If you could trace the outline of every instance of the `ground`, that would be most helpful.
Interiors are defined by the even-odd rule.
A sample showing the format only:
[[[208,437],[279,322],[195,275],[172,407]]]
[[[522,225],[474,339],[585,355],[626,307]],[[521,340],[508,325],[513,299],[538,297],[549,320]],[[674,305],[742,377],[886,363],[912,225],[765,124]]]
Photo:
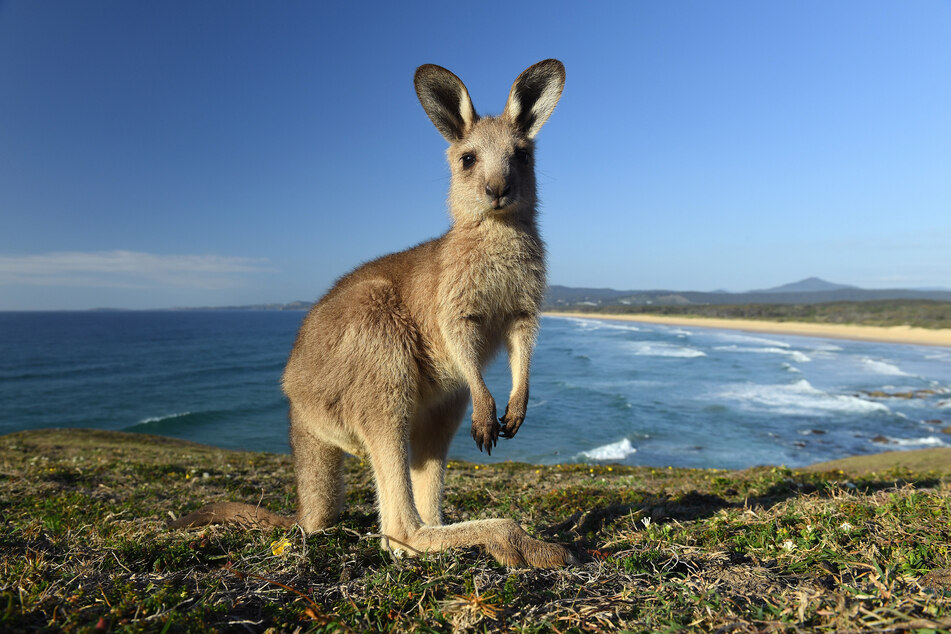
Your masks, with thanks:
[[[397,560],[380,550],[369,469],[356,459],[347,463],[348,505],[338,526],[305,539],[300,532],[217,527],[191,531],[167,531],[165,520],[214,500],[258,502],[274,511],[292,513],[294,497],[289,455],[233,452],[164,438],[102,431],[46,430],[0,436],[0,631],[206,631],[226,629],[293,631],[634,631],[951,631],[951,450],[934,450],[919,462],[909,462],[913,453],[889,454],[796,470],[776,466],[734,471],[592,465],[450,464],[447,486],[448,520],[512,516],[536,536],[571,545],[583,563],[557,570],[506,570],[477,548]]]

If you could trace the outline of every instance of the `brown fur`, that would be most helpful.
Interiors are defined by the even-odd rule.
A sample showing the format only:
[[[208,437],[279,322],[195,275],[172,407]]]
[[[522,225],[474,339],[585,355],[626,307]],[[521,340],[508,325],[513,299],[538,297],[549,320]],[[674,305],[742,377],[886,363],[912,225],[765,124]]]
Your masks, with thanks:
[[[283,388],[290,401],[290,434],[298,486],[298,523],[308,533],[330,526],[337,519],[343,502],[342,460],[344,452],[367,457],[374,470],[384,546],[411,554],[479,544],[506,565],[559,566],[574,560],[565,547],[534,540],[512,520],[479,520],[443,526],[441,510],[447,452],[471,394],[473,404],[472,435],[479,448],[490,452],[499,437],[514,437],[525,417],[529,391],[529,368],[545,281],[544,250],[536,225],[536,191],[533,138],[557,104],[564,82],[564,66],[556,60],[545,60],[524,71],[514,83],[502,116],[479,118],[460,79],[440,66],[425,65],[416,70],[415,83],[421,105],[450,145],[447,154],[451,170],[449,206],[454,225],[442,237],[365,264],[338,281],[305,318],[283,375]],[[503,417],[497,418],[496,404],[480,373],[502,344],[508,349],[513,385]],[[253,517],[268,525],[275,522],[249,505],[212,506],[174,522],[179,527]]]

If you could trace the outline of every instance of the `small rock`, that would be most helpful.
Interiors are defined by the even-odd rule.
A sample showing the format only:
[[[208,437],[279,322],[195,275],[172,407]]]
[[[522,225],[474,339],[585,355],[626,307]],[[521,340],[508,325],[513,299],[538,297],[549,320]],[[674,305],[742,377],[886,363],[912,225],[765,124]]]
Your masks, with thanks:
[[[870,440],[874,443],[883,444],[889,444],[890,442],[888,438],[886,436],[882,435],[877,435]]]
[[[861,394],[871,398],[897,398],[906,399],[921,398],[934,393],[927,390],[919,390],[915,392],[910,391],[906,392],[895,392],[891,393],[880,390],[874,390],[870,391],[861,391]]]
[[[939,419],[928,419],[928,420],[923,421],[928,424],[939,425],[943,423],[943,421]]]
[[[941,430],[942,433],[951,435],[951,426],[947,426]]]

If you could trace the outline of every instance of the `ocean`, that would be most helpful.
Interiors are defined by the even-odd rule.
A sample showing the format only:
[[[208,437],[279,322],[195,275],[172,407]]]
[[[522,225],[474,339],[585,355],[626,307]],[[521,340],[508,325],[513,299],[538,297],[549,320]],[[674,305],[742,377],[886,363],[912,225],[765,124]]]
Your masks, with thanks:
[[[470,436],[468,415],[452,445],[450,458],[482,462],[513,460],[545,464],[569,462],[614,462],[635,465],[740,468],[762,464],[782,464],[792,467],[848,456],[891,450],[951,446],[951,436],[940,431],[951,424],[951,348],[861,342],[588,319],[545,316],[534,359],[528,418],[514,439],[501,439],[491,457],[479,452]],[[86,312],[0,313],[0,434],[49,427],[81,427],[157,434],[240,450],[288,452],[286,403],[279,386],[280,375],[304,313],[297,311],[161,311],[153,312]],[[511,385],[504,351],[485,373],[501,414]]]

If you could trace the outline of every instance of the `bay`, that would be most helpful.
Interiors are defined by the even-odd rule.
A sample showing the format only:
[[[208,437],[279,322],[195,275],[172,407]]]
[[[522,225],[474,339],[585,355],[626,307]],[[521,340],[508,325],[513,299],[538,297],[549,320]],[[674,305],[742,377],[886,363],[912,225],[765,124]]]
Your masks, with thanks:
[[[951,446],[951,436],[940,431],[951,424],[951,350],[944,348],[836,340],[545,316],[535,354],[528,417],[515,439],[501,441],[491,457],[479,452],[469,434],[468,415],[452,445],[450,458],[486,462],[513,460],[545,464],[589,461],[666,466],[741,468],[758,464],[800,465],[852,455],[899,449]],[[137,312],[0,313],[0,433],[49,427],[84,427],[158,434],[235,449],[288,452],[286,403],[279,386],[280,375],[304,313],[299,311],[159,311]],[[511,385],[504,353],[485,372],[501,413]],[[912,399],[881,394],[912,394]]]

